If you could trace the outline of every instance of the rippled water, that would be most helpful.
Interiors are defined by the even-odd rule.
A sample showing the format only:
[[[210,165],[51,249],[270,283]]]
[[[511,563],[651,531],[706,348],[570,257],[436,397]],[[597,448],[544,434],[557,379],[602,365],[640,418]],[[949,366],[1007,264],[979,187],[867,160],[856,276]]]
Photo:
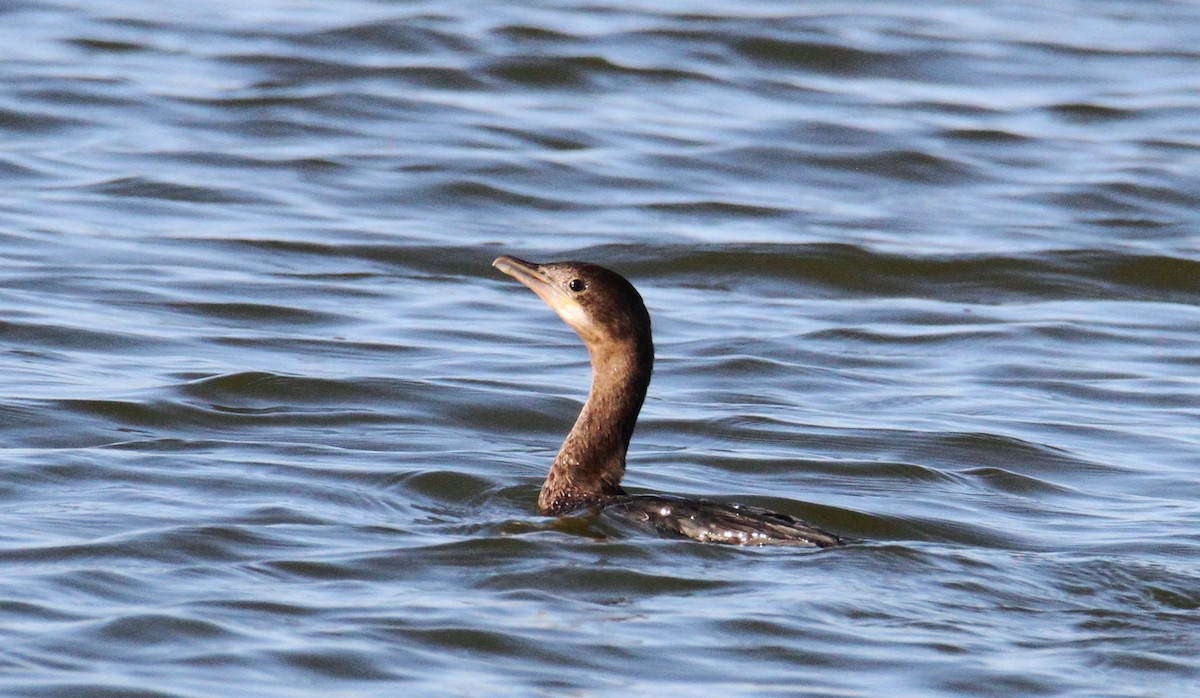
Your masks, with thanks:
[[[1188,695],[1200,684],[1200,46],[1200,8],[1185,1],[691,3],[17,2],[0,4],[0,693],[13,696],[780,695],[849,696]],[[642,290],[655,321],[658,364],[626,479],[632,490],[698,495],[773,507],[864,542],[815,554],[709,546],[535,514],[536,490],[587,389],[586,352],[538,298],[488,266],[502,252],[540,260],[582,258],[619,269]]]

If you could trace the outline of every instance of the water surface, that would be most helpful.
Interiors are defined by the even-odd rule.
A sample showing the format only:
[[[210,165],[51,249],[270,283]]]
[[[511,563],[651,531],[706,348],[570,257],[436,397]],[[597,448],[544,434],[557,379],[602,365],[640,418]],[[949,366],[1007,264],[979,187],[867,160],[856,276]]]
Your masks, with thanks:
[[[632,3],[117,2],[14,2],[0,10],[0,674],[0,693],[16,696],[647,695],[709,693],[754,696],[1187,696],[1200,681],[1200,143],[1200,13],[1192,3],[1154,1],[963,3]],[[641,289],[656,323],[657,369],[629,461],[628,487],[771,506],[863,542],[819,553],[708,546],[534,513],[538,486],[587,389],[587,356],[574,335],[529,291],[489,268],[496,255],[595,261],[623,272]]]

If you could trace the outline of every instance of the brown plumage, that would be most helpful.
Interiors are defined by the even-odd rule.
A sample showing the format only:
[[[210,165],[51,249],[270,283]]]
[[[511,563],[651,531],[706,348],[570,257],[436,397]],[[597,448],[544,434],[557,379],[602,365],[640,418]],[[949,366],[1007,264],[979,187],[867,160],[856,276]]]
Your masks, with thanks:
[[[524,283],[556,311],[565,322],[577,332],[589,350],[593,372],[590,394],[556,458],[540,493],[538,505],[542,513],[559,516],[592,508],[701,541],[755,545],[793,545],[827,547],[843,543],[840,539],[791,516],[754,507],[655,495],[627,495],[619,485],[625,470],[626,454],[651,377],[654,357],[650,317],[638,292],[623,276],[602,267],[584,262],[533,263],[503,255],[492,266]]]

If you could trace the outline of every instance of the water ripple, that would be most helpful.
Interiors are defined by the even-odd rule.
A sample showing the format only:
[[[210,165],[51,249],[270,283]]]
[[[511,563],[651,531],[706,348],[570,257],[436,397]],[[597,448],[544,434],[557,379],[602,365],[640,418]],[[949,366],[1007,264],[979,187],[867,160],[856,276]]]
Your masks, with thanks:
[[[1200,676],[1194,626],[1200,605],[1197,369],[1200,365],[1195,6],[1162,2],[1018,2],[996,9],[949,2],[797,7],[751,1],[720,10],[652,4],[209,3],[201,13],[174,3],[1,3],[0,172],[0,422],[4,475],[0,480],[0,694],[33,696],[640,695],[675,693],[870,695],[1189,695]],[[604,518],[538,516],[536,492],[585,395],[590,372],[579,339],[531,294],[488,266],[497,255],[600,261],[633,279],[655,319],[656,373],[630,453],[626,487],[744,502],[796,514],[856,540],[852,546],[809,554],[703,545],[652,536]]]

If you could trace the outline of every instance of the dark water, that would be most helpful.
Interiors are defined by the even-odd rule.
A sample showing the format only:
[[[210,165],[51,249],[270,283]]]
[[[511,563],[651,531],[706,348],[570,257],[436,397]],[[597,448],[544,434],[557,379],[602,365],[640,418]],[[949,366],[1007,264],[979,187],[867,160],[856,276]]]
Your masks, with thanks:
[[[1184,1],[702,3],[21,2],[0,3],[0,687],[3,696],[788,695],[839,696],[1181,696],[1200,687],[1200,6]],[[630,460],[629,488],[724,498],[784,510],[866,543],[814,554],[708,546],[534,515],[536,489],[587,388],[586,355],[575,337],[532,294],[488,266],[502,252],[537,259],[585,258],[620,269],[641,288],[655,320],[659,364]]]

